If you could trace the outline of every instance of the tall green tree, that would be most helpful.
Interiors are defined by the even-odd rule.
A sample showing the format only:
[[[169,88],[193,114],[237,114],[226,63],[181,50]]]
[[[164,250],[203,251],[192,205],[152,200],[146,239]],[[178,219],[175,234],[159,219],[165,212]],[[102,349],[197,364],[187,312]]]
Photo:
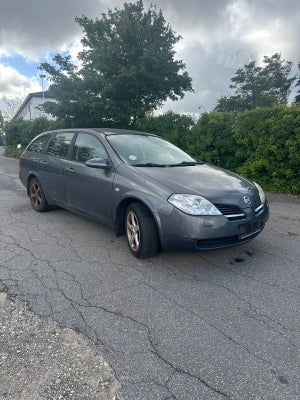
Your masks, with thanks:
[[[230,88],[234,90],[234,95],[230,96],[222,96],[217,102],[215,111],[237,111],[250,110],[259,107],[268,107],[280,104],[287,104],[289,95],[291,91],[291,87],[296,77],[291,75],[292,62],[281,59],[281,54],[277,53],[270,57],[265,56],[263,60],[263,66],[258,66],[255,60],[237,70],[231,80]]]
[[[4,144],[4,127],[5,123],[4,120],[1,109],[0,111],[0,146]]]
[[[299,71],[299,75],[298,80],[296,84],[296,86],[299,86],[299,89],[295,98],[295,102],[299,104],[300,104],[300,61],[298,65]]]
[[[181,38],[175,34],[170,25],[166,23],[161,11],[152,6],[145,11],[142,0],[132,3],[125,3],[123,8],[108,9],[107,14],[102,14],[102,18],[93,20],[83,16],[75,20],[83,28],[84,36],[82,40],[83,50],[78,56],[81,67],[77,67],[71,63],[70,57],[62,57],[58,54],[54,60],[57,65],[42,64],[40,68],[52,82],[50,90],[59,102],[44,105],[44,110],[61,119],[65,119],[74,125],[80,125],[133,126],[136,120],[145,116],[147,112],[151,111],[157,108],[168,98],[175,100],[181,99],[186,91],[192,91],[191,79],[185,69],[185,65],[182,60],[176,60],[174,46]]]
[[[1,136],[4,132],[4,118],[2,114],[2,112],[0,109],[0,134]]]

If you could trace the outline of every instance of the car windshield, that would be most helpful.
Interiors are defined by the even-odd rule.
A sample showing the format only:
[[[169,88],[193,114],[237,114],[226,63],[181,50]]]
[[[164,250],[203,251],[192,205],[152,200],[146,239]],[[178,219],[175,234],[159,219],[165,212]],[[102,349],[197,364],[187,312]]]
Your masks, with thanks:
[[[130,165],[136,166],[147,167],[183,166],[188,165],[195,165],[196,161],[186,153],[181,150],[169,142],[160,138],[153,136],[133,134],[118,134],[108,136],[107,138],[109,142],[122,161]]]

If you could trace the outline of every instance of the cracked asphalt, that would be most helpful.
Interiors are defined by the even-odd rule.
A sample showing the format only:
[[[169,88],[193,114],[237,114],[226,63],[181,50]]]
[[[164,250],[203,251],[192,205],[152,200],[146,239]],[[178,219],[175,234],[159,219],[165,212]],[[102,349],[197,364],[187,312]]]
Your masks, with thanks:
[[[24,188],[18,180],[17,161],[0,156],[0,290],[5,290],[9,297],[26,302],[31,310],[47,325],[54,322],[85,335],[109,364],[121,386],[117,396],[122,400],[295,400],[300,398],[300,199],[289,195],[269,194],[271,217],[265,229],[257,239],[245,245],[222,250],[199,253],[162,253],[153,259],[137,260],[131,256],[124,237],[116,238],[112,230],[100,224],[60,209],[41,214],[32,210]]]

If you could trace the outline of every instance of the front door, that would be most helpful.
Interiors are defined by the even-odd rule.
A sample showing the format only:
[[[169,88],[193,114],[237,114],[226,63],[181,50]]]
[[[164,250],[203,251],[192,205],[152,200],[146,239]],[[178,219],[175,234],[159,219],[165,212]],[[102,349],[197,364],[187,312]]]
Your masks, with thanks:
[[[86,161],[93,158],[99,158],[108,159],[108,155],[104,147],[100,141],[95,135],[86,133],[79,133],[75,141],[72,152],[71,160],[68,161],[68,166],[66,169],[66,179],[65,183],[66,193],[66,203],[73,208],[97,218],[106,223],[111,225],[112,217],[112,211],[111,202],[113,181],[115,174],[113,168],[107,170],[103,169],[91,168],[85,165]]]

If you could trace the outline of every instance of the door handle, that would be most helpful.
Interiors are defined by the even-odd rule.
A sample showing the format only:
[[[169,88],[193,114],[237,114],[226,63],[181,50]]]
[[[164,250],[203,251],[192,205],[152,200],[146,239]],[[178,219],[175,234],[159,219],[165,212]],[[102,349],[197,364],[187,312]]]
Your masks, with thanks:
[[[75,171],[72,167],[70,168],[66,168],[66,171],[69,172],[74,173]]]
[[[49,164],[47,163],[49,162],[41,160],[40,163],[40,164],[45,165]]]

